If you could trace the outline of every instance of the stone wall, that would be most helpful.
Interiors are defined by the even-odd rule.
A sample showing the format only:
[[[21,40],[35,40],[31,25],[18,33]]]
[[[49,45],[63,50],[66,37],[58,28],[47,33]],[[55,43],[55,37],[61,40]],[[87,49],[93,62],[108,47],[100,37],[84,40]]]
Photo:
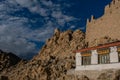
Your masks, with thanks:
[[[88,42],[88,46],[90,47],[92,46],[96,46],[103,43],[103,44],[107,42],[106,40],[106,42],[101,39],[104,38],[108,37],[114,41],[120,40],[120,0],[113,0],[110,4],[105,7],[104,15],[101,17],[97,19],[94,19],[94,16],[91,16],[91,20],[87,20],[86,35],[86,42]]]
[[[119,76],[120,70],[118,69],[110,69],[106,70],[102,70],[102,71],[97,70],[87,71],[89,70],[81,71],[76,71],[75,73],[76,77],[78,75],[83,75],[87,77],[88,79],[89,80],[120,80],[120,74]],[[79,79],[82,80],[86,80],[84,79]]]

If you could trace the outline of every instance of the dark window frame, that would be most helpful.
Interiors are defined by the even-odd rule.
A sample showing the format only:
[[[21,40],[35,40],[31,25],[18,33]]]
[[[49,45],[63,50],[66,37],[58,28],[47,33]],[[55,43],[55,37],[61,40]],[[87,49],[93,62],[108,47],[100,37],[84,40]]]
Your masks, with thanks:
[[[120,51],[118,51],[118,62],[120,62]]]
[[[82,56],[82,65],[91,65],[91,56]]]
[[[109,53],[105,54],[98,54],[98,64],[106,64],[110,63],[110,57]]]
[[[110,53],[109,55],[110,51],[110,48],[99,48],[101,49],[97,49],[98,55],[98,64],[106,64],[110,63]]]
[[[120,62],[120,46],[117,46],[118,58],[118,62]]]

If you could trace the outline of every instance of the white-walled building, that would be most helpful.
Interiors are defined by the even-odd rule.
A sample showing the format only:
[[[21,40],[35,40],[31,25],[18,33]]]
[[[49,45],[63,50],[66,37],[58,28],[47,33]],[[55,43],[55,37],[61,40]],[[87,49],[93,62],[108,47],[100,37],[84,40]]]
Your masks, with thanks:
[[[87,48],[83,49],[82,49],[75,51],[76,53],[76,67],[75,71],[86,70],[97,70],[112,69],[120,69],[120,42],[113,42],[115,43],[105,44],[100,46]]]

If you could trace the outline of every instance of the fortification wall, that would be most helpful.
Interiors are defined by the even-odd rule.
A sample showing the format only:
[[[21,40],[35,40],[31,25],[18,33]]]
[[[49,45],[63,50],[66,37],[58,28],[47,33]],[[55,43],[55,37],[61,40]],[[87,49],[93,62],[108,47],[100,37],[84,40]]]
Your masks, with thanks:
[[[101,43],[101,38],[105,37],[109,37],[114,40],[120,40],[120,0],[113,0],[110,4],[106,6],[104,11],[104,15],[98,19],[94,19],[94,16],[91,16],[91,20],[87,20],[86,33],[86,42],[88,42],[89,47],[94,46],[96,46]]]

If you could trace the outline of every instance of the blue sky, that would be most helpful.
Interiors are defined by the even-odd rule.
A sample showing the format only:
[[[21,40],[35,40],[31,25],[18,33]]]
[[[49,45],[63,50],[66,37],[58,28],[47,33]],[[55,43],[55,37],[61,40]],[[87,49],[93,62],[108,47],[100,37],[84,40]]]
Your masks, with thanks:
[[[103,15],[105,5],[106,5],[112,1],[110,0],[0,0],[0,49],[1,49],[8,52],[12,52],[19,56],[23,57],[24,58],[30,58],[34,55],[37,54],[40,49],[47,39],[51,37],[55,28],[58,28],[63,31],[70,29],[73,30],[80,29],[85,32],[86,23],[86,19],[93,15],[97,18]]]

